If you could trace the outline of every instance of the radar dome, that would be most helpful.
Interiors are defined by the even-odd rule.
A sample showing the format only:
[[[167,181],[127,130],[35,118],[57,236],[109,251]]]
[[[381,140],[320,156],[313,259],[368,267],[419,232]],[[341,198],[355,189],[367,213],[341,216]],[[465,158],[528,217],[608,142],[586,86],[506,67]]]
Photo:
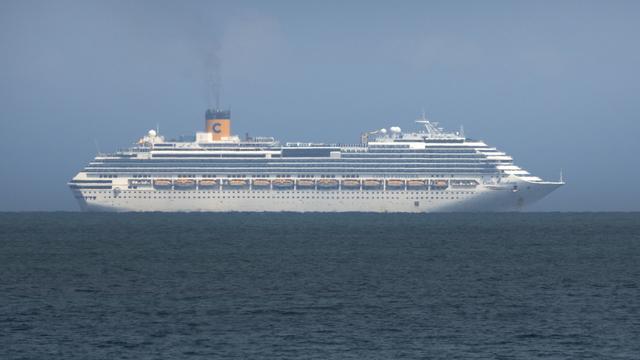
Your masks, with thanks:
[[[381,128],[383,129],[380,129],[380,133],[385,134],[387,133],[387,130],[385,128]]]
[[[395,133],[399,133],[401,132],[401,128],[396,126],[394,126],[390,128],[391,132]]]
[[[148,131],[148,136],[151,137],[155,137],[157,134],[155,130],[152,129]]]

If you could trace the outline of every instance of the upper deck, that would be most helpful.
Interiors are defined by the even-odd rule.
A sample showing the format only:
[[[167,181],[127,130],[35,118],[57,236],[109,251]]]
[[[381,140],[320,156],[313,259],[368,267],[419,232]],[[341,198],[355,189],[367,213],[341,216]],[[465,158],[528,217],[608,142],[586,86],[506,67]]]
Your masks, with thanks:
[[[288,142],[283,144],[271,137],[241,138],[234,136],[227,136],[215,139],[208,133],[198,133],[192,139],[168,140],[152,130],[131,148],[110,154],[100,154],[84,170],[89,174],[157,175],[162,177],[168,173],[215,176],[274,176],[287,177],[291,176],[342,177],[381,176],[417,177],[421,176],[448,177],[482,176],[499,177],[511,175],[528,176],[528,172],[514,165],[511,157],[482,142],[465,138],[461,132],[450,133],[443,130],[424,118],[417,121],[424,125],[424,130],[415,132],[402,132],[400,128],[394,127],[363,133],[361,144],[340,144],[309,142]]]

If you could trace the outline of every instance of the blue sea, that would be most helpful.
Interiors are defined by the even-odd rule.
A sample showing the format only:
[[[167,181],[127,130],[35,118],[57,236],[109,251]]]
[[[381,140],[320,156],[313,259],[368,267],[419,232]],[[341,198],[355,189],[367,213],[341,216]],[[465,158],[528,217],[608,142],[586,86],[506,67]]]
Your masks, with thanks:
[[[358,214],[101,214],[79,213],[0,213],[0,359],[533,359],[640,359],[640,213],[532,213],[384,215]]]

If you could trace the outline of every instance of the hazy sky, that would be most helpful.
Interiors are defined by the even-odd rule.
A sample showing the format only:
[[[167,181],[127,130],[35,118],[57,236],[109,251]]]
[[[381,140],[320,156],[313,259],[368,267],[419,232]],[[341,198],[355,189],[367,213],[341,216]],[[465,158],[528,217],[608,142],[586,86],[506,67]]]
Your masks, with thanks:
[[[78,210],[66,182],[95,156],[97,144],[102,152],[128,146],[157,123],[165,136],[188,135],[203,127],[204,110],[210,102],[210,81],[219,62],[223,106],[231,106],[234,133],[273,136],[285,141],[307,140],[356,143],[362,130],[396,125],[410,130],[423,107],[431,118],[454,130],[463,125],[469,137],[482,139],[513,156],[517,164],[546,179],[556,180],[562,168],[568,184],[542,201],[534,210],[640,210],[640,69],[640,2],[636,1],[258,1],[20,1],[2,0],[0,4],[0,169],[0,210]]]

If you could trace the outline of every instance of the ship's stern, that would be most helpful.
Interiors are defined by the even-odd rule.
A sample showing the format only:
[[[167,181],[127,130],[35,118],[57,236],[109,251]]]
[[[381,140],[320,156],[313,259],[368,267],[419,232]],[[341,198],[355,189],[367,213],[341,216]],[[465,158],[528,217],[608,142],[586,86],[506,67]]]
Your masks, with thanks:
[[[100,201],[104,196],[104,192],[110,192],[112,188],[112,179],[100,179],[88,178],[84,172],[80,172],[67,183],[74,197],[78,203],[81,211],[106,211],[108,207],[100,206]]]

